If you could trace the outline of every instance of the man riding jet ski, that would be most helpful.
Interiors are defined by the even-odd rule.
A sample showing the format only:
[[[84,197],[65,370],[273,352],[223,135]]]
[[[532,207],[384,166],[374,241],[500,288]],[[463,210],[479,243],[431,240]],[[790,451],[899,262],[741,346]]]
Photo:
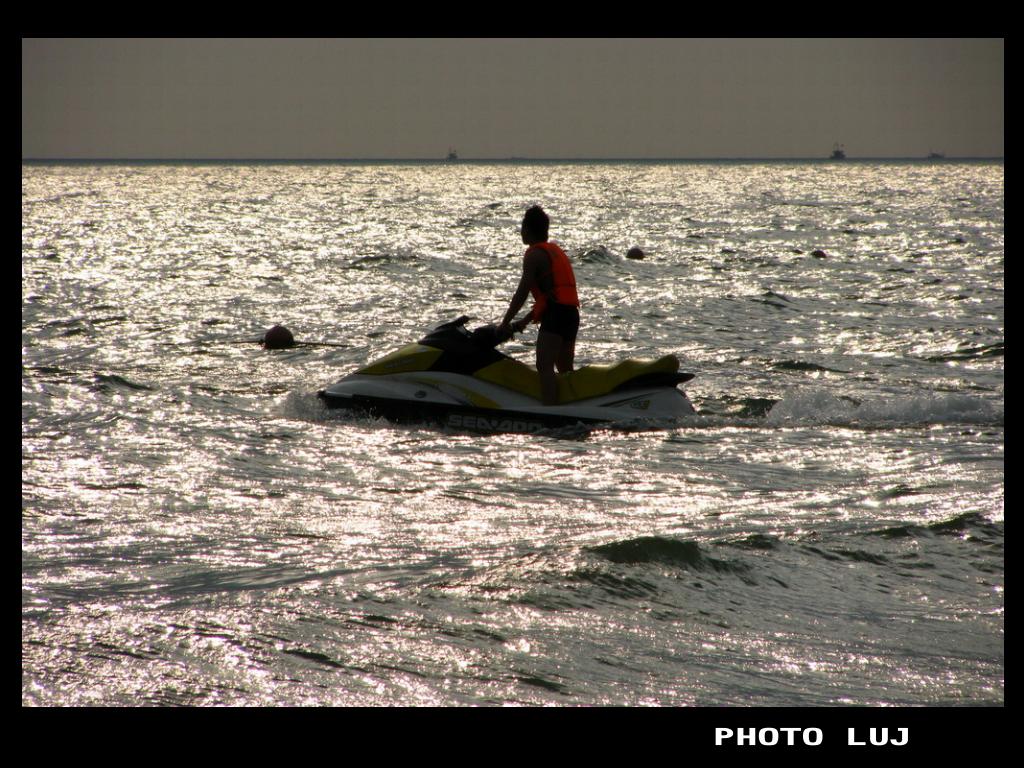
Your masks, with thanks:
[[[456,428],[490,432],[531,432],[550,427],[608,422],[667,421],[695,413],[690,401],[676,385],[694,378],[692,374],[679,372],[679,360],[671,354],[655,360],[626,360],[615,364],[586,366],[557,376],[558,404],[543,405],[540,378],[536,369],[497,351],[497,345],[511,338],[511,331],[490,324],[470,331],[465,327],[470,318],[463,316],[439,326],[416,344],[410,344],[372,363],[318,393],[328,407],[352,409],[397,421],[432,421]]]
[[[531,322],[540,324],[536,342],[536,363],[541,385],[542,400],[546,406],[559,403],[556,369],[560,373],[572,372],[574,365],[575,345],[580,323],[579,303],[575,275],[568,257],[557,244],[548,240],[550,219],[539,205],[528,209],[523,218],[520,230],[522,242],[528,246],[524,254],[521,278],[499,329],[503,334],[516,330],[521,331]],[[534,304],[527,316],[515,322],[512,321],[530,293],[534,296]]]
[[[354,408],[397,420],[434,420],[455,427],[488,431],[525,432],[569,424],[672,419],[694,413],[691,403],[676,385],[694,376],[678,372],[679,360],[671,355],[652,361],[629,360],[613,365],[574,368],[575,341],[579,325],[579,306],[575,278],[569,259],[557,244],[548,241],[549,217],[538,205],[526,211],[519,233],[525,246],[522,276],[501,324],[466,331],[467,316],[442,325],[417,344],[408,346],[360,370],[319,393],[328,406]],[[496,351],[496,347],[531,322],[540,323],[536,348],[536,369]],[[530,312],[517,322],[512,320],[531,292],[536,300]]]

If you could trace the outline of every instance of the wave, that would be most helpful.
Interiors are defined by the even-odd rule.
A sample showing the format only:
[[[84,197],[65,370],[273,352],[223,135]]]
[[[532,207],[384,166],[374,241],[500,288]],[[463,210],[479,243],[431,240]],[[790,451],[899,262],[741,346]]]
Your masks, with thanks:
[[[101,194],[96,190],[76,190],[34,199],[23,200],[23,205],[33,205],[53,203],[59,203],[68,200],[83,197],[93,197]]]
[[[108,375],[96,374],[94,378],[95,386],[96,391],[107,392],[114,390],[121,390],[150,391],[154,389],[152,386],[134,382],[124,377],[114,374]]]
[[[692,541],[656,536],[646,536],[587,548],[587,551],[613,563],[630,565],[645,564],[658,564],[698,571],[709,571],[740,574],[749,571],[749,565],[711,557],[703,552],[699,544]]]
[[[801,372],[849,373],[849,371],[840,370],[805,361],[797,360],[781,360],[770,364],[770,368],[774,370]]]
[[[954,352],[922,358],[929,362],[939,362],[943,363],[948,362],[983,359],[995,357],[1003,357],[1005,353],[1004,342],[999,342],[994,344],[975,347],[970,347],[959,349]]]
[[[602,245],[578,251],[575,255],[577,261],[586,264],[614,264],[620,262],[621,258]]]
[[[405,266],[416,263],[420,259],[412,254],[392,253],[390,254],[380,254],[361,257],[356,259],[346,266],[347,269],[361,270],[392,266],[392,265]]]
[[[908,524],[893,526],[870,532],[866,535],[891,539],[916,538],[923,535],[954,536],[969,542],[983,541],[987,542],[994,538],[1002,536],[1002,526],[989,520],[986,516],[975,512],[955,516],[950,519],[928,524]]]
[[[784,295],[769,290],[757,297],[750,297],[750,301],[763,304],[779,309],[798,311],[794,305],[792,299]]]
[[[699,582],[679,581],[679,572],[701,577],[701,581],[724,587],[731,583],[740,590],[755,587],[764,598],[766,589],[813,590],[821,576],[835,573],[835,564],[844,562],[867,568],[871,572],[909,576],[920,570],[948,571],[959,567],[967,557],[974,569],[989,573],[1001,572],[1001,555],[1004,537],[1003,524],[973,511],[935,522],[909,522],[879,529],[806,533],[792,538],[758,533],[706,542],[656,535],[625,539],[582,548],[585,560],[563,576],[565,580],[545,579],[546,587],[569,586],[577,599],[584,598],[572,587],[587,586],[614,600],[661,599],[681,589],[699,588]],[[533,590],[529,599],[536,601],[540,596]],[[557,603],[548,592],[547,603]],[[572,598],[563,595],[563,602],[572,603]],[[918,543],[913,546],[903,543],[906,539]]]
[[[956,424],[1002,425],[1004,420],[1003,404],[971,395],[943,394],[897,396],[859,401],[851,397],[839,396],[820,390],[790,391],[767,412],[766,420],[769,425],[778,426],[809,424],[825,424],[837,426],[870,426]]]

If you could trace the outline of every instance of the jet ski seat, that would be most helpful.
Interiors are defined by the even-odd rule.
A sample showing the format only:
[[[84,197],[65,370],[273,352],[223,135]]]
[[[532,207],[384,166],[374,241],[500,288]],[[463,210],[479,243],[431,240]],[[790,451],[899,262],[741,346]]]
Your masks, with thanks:
[[[678,373],[679,361],[675,355],[667,355],[655,360],[625,360],[614,364],[585,366],[566,374],[558,374],[559,403],[568,403],[608,394],[628,383],[642,377],[648,384],[670,380],[672,384],[691,379],[692,375]],[[542,399],[539,375],[535,368],[512,358],[505,358],[475,372],[474,377],[520,392],[538,400]]]

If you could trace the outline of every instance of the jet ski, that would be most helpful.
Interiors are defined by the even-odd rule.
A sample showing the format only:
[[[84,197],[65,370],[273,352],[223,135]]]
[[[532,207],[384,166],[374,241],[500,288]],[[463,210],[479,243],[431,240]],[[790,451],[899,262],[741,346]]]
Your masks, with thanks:
[[[580,424],[655,422],[661,424],[696,412],[685,393],[676,386],[693,378],[693,374],[679,372],[679,359],[670,354],[655,360],[625,360],[614,364],[585,366],[565,374],[558,374],[559,404],[543,405],[538,370],[499,351],[496,347],[512,336],[500,334],[498,326],[486,325],[471,331],[465,327],[470,318],[465,315],[434,328],[427,336],[363,367],[317,393],[327,407],[348,409],[397,422],[432,422],[462,430],[489,432],[533,432],[549,428]]]

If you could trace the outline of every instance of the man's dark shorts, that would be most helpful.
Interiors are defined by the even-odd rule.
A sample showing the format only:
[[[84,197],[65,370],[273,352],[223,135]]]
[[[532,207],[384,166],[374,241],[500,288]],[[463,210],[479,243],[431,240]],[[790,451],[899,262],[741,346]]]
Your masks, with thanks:
[[[571,342],[576,340],[580,321],[579,311],[577,307],[550,302],[545,309],[540,326],[540,332],[547,332],[561,336],[564,341]]]

